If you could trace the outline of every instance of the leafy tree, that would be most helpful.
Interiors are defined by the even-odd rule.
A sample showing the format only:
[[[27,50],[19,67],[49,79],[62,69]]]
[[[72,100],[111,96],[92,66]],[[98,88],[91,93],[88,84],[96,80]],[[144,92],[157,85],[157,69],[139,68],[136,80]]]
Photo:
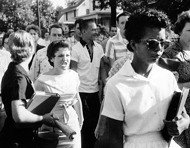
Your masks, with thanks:
[[[163,11],[167,14],[168,14],[169,18],[170,18],[172,23],[174,23],[176,21],[178,14],[179,14],[183,11],[189,10],[190,8],[190,1],[188,0],[158,0],[158,2],[152,5],[149,6],[154,7]]]
[[[66,4],[68,8],[69,7],[74,6],[77,2],[79,0],[66,0]]]
[[[62,15],[62,13],[64,9],[62,6],[58,6],[58,8],[57,6],[55,11],[56,21],[58,21],[58,20]]]
[[[48,28],[52,23],[56,22],[55,10],[54,9],[51,2],[48,0],[39,0],[39,4],[40,20],[40,26],[41,24],[40,28]],[[37,1],[35,0],[31,8],[33,11],[35,15],[36,13],[36,20],[33,22],[36,24],[38,24],[37,13]]]
[[[0,7],[0,31],[2,31],[6,32],[8,30],[6,29],[13,28],[14,30],[21,29],[25,29],[26,26],[33,23],[34,24],[38,25],[37,8],[37,1],[35,0],[1,0]],[[56,15],[56,12],[53,7],[51,2],[48,0],[39,0],[40,21],[40,27],[43,28],[48,28],[50,24],[51,24],[57,21]]]
[[[119,8],[123,10],[127,11],[131,13],[135,10],[141,8],[146,8],[150,7],[151,8],[155,8],[161,10],[167,14],[171,20],[171,21],[173,24],[176,20],[177,19],[177,15],[183,11],[189,10],[190,8],[190,0],[116,0],[117,6]],[[110,7],[110,1],[112,0],[96,0],[94,1],[98,1],[99,5],[97,6],[102,9]]]
[[[19,29],[17,28],[24,29],[25,25],[26,25],[31,22],[34,21],[33,13],[30,9],[30,1],[28,0],[2,0],[2,2],[0,4],[0,27],[1,25],[0,31],[7,31],[7,29],[12,28],[15,30]]]

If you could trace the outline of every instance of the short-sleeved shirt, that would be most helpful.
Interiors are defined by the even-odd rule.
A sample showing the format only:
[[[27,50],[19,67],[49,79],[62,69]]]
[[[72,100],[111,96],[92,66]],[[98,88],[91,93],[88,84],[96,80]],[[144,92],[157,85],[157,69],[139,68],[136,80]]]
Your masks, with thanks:
[[[93,42],[93,55],[92,62],[88,51],[88,50],[84,42],[78,42],[72,47],[72,51],[71,55],[72,55],[71,59],[76,62],[77,62],[77,73],[78,71],[80,81],[79,92],[93,93],[99,91],[98,84],[98,77],[100,65],[100,61],[103,56],[104,55],[103,50],[101,45],[95,42]]]
[[[51,69],[53,68],[50,64],[48,60],[47,53],[47,47],[44,48],[39,50],[36,54],[34,58],[31,66],[29,75],[33,82],[35,82],[39,75],[43,73],[47,72]]]
[[[7,115],[3,129],[3,133],[7,139],[7,141],[12,142],[16,140],[18,143],[19,141],[21,142],[25,140],[32,140],[33,136],[33,129],[31,128],[16,128],[16,126],[12,116],[11,102],[14,100],[22,100],[26,103],[26,99],[30,99],[33,96],[34,92],[34,88],[30,79],[27,73],[22,66],[13,62],[11,62],[8,67],[7,72],[6,70],[5,74],[2,79],[1,90],[2,96],[2,100],[4,104],[6,113]]]
[[[120,58],[124,56],[126,56],[129,58],[127,59],[132,59],[133,57],[133,53],[128,50],[127,47],[128,42],[124,37],[123,39],[121,35],[119,31],[116,35],[109,39],[106,45],[106,49],[105,54],[106,56],[112,59],[118,60]]]
[[[108,117],[116,120],[123,121],[124,129],[124,134],[128,136],[148,133],[149,132],[155,132],[160,131],[163,127],[163,120],[165,119],[168,107],[171,100],[172,94],[173,96],[174,91],[180,91],[177,84],[176,80],[173,74],[169,71],[160,67],[156,64],[154,64],[152,69],[149,74],[147,78],[143,77],[143,76],[136,73],[132,67],[130,62],[128,60],[124,65],[113,77],[109,79],[106,85],[105,92],[105,97],[103,109],[102,114]]]

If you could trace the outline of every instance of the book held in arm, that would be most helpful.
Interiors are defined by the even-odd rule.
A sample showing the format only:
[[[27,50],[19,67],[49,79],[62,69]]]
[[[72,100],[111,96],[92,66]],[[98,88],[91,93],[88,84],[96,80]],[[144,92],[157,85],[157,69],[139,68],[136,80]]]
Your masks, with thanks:
[[[61,97],[65,98],[63,99],[65,100],[60,102],[64,103],[72,104],[73,102],[71,101],[75,99],[72,99],[70,94],[59,95],[58,93],[50,93],[38,91],[36,91],[36,92],[32,98],[27,104],[26,108],[31,112],[38,115],[43,115],[47,113],[50,113],[60,98]],[[68,125],[64,123],[62,123],[58,120],[54,120],[54,119],[53,115],[52,117],[57,127],[58,128],[70,139],[72,140],[76,134],[76,132]],[[42,137],[47,133],[42,132],[39,132],[39,137],[43,138]]]
[[[171,101],[169,105],[169,107],[167,111],[166,119],[164,120],[168,121],[172,121],[177,117],[179,118],[182,113],[188,96],[189,92],[189,88],[183,87],[182,91],[180,92],[174,92],[173,96],[172,97]],[[167,131],[167,127],[165,125],[162,131],[162,134],[165,140],[169,142],[170,142],[173,137],[169,135]]]
[[[26,108],[31,112],[38,115],[43,115],[47,113],[50,113],[53,108],[59,99],[60,97],[60,95],[56,93],[48,93],[40,91],[36,91],[36,92],[32,98],[32,100],[31,98],[27,104]]]
[[[182,113],[183,109],[185,105],[185,103],[187,99],[189,93],[189,89],[185,87],[184,86],[181,92],[174,92],[173,97],[172,95],[172,99],[169,106],[167,113],[166,120],[171,121],[176,117],[179,117]]]

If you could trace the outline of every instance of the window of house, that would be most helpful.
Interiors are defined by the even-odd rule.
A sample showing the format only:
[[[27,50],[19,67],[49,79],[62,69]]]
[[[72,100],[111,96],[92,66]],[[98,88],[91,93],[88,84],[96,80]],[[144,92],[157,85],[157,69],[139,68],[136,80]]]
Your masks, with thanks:
[[[68,20],[68,13],[66,11],[66,20]]]
[[[76,17],[76,10],[74,10],[74,17]]]

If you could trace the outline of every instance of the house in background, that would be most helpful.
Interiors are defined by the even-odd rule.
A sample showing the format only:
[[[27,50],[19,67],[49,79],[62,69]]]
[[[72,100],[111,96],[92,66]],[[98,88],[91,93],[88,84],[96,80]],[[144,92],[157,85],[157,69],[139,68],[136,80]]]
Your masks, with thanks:
[[[111,23],[111,9],[102,9],[97,8],[98,2],[94,0],[78,0],[74,2],[73,3],[73,4],[67,8],[62,11],[62,15],[59,20],[58,22],[62,24],[63,24],[63,29],[64,27],[65,32],[69,32],[69,30],[70,30],[74,27],[74,23],[76,19],[95,19],[97,24],[99,24],[109,27]]]

